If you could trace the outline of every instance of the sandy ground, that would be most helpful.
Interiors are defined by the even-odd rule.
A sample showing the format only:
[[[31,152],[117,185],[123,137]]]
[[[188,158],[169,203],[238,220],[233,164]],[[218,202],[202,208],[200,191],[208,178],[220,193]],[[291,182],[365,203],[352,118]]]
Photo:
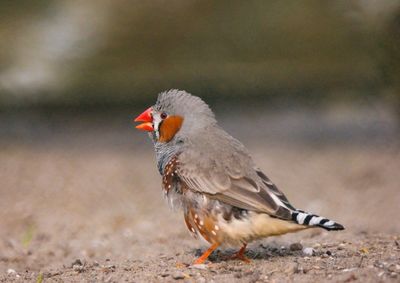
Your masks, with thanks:
[[[191,282],[400,282],[400,222],[398,218],[400,199],[400,148],[389,134],[375,131],[386,125],[361,131],[354,137],[334,140],[330,142],[312,139],[308,136],[322,137],[317,133],[307,134],[305,139],[291,138],[299,118],[282,125],[286,131],[275,128],[270,136],[258,133],[249,136],[249,125],[244,120],[241,130],[234,131],[237,118],[224,123],[227,128],[245,142],[257,163],[284,192],[296,207],[329,217],[345,225],[347,229],[343,232],[328,232],[316,229],[255,242],[250,245],[246,255],[253,261],[249,264],[234,260],[224,261],[234,250],[218,250],[205,265],[194,267],[189,265],[208,245],[191,238],[184,225],[181,212],[171,212],[161,195],[160,178],[155,167],[152,149],[146,137],[137,133],[129,126],[110,123],[106,126],[96,119],[83,123],[63,123],[62,118],[44,128],[38,127],[32,118],[28,127],[3,121],[0,154],[0,281],[61,282],[151,282],[180,280]],[[256,129],[265,132],[260,121]]]

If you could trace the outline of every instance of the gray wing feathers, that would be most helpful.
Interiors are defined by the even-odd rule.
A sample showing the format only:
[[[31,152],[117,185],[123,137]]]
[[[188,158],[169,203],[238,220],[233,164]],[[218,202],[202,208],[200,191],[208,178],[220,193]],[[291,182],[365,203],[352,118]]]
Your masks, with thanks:
[[[219,130],[214,136],[219,137],[211,143],[208,143],[200,137],[197,143],[191,143],[189,147],[184,150],[180,156],[180,166],[178,175],[181,179],[191,190],[209,194],[211,197],[240,208],[263,212],[276,217],[289,220],[291,219],[291,211],[295,209],[290,205],[286,197],[277,188],[259,169],[255,167],[254,163],[242,144],[227,134],[223,130]]]

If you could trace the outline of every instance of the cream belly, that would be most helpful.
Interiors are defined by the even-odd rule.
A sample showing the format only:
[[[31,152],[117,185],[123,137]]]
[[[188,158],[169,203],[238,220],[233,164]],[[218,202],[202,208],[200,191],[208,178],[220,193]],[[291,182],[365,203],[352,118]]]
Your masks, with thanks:
[[[218,242],[223,245],[234,246],[238,246],[244,243],[248,243],[254,240],[271,236],[279,235],[306,229],[310,227],[272,217],[267,214],[254,212],[248,212],[247,217],[240,219],[234,219],[227,221],[221,217],[219,217],[217,222],[220,229],[218,235]]]

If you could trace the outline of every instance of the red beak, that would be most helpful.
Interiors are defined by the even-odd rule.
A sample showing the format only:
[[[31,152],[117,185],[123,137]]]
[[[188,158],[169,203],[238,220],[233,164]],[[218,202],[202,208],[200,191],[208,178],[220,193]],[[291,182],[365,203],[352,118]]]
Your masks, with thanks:
[[[145,131],[154,131],[153,125],[152,123],[153,119],[151,114],[152,108],[150,107],[142,113],[136,118],[135,117],[134,122],[144,122],[136,126],[137,129]]]

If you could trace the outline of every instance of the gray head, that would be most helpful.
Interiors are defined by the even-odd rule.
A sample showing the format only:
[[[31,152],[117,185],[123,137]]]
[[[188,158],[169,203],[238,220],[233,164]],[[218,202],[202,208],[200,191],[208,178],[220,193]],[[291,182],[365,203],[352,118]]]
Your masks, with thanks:
[[[158,167],[161,173],[170,158],[177,153],[181,151],[182,147],[191,143],[199,137],[203,136],[209,130],[216,127],[216,121],[213,113],[207,104],[203,100],[184,91],[180,90],[172,89],[159,94],[155,105],[153,105],[135,119],[136,122],[144,122],[137,126],[138,129],[148,131],[151,138],[154,144],[158,163]]]
[[[149,131],[154,143],[175,143],[178,141],[182,142],[201,133],[208,128],[216,125],[216,121],[213,113],[207,104],[203,100],[184,91],[180,90],[172,89],[159,94],[155,105],[154,105],[141,114],[135,121],[146,122],[136,127],[143,130]]]

